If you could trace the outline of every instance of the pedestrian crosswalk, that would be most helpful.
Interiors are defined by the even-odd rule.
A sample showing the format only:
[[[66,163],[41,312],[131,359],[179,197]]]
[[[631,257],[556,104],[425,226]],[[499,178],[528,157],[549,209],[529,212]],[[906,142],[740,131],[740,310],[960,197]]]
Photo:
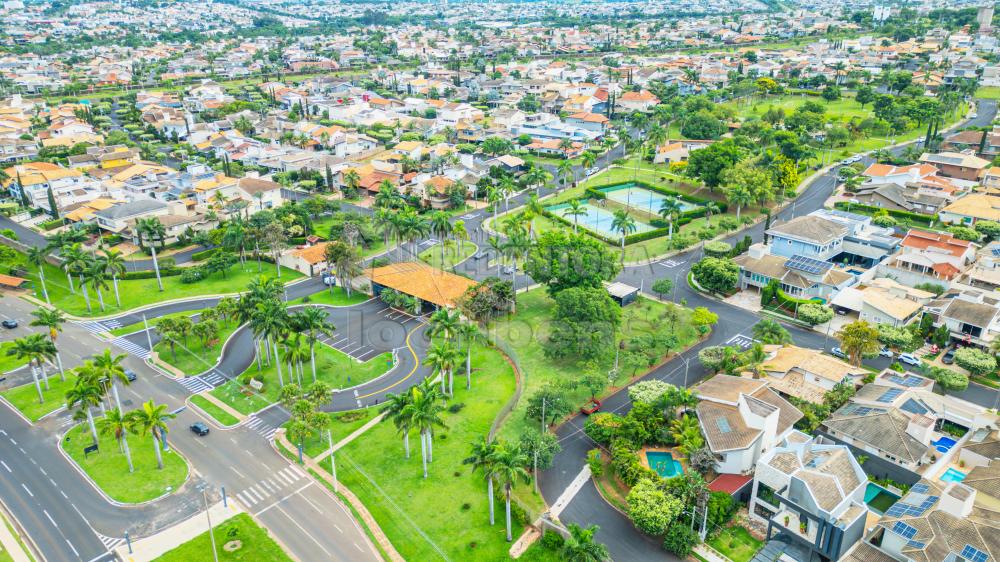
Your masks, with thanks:
[[[107,333],[109,330],[103,323],[99,322],[86,322],[79,322],[80,327],[91,333],[95,335],[101,335]]]
[[[245,427],[254,431],[269,440],[271,439],[276,432],[278,428],[271,425],[255,415],[251,415],[247,420]]]
[[[209,383],[213,388],[227,382],[227,379],[222,374],[214,370],[201,376],[205,382]]]
[[[149,355],[149,350],[123,337],[119,337],[112,340],[112,344],[124,350],[125,351],[142,359],[146,359]]]
[[[191,377],[185,377],[176,379],[179,384],[192,393],[195,394],[213,389],[214,385],[207,382],[200,376],[195,376]]]
[[[288,466],[283,469],[274,473],[270,478],[263,479],[252,485],[236,493],[237,499],[246,507],[252,507],[262,502],[273,496],[280,497],[292,492],[310,481],[301,470],[293,466]]]
[[[98,537],[104,545],[107,550],[109,551],[114,549],[126,541],[124,538],[107,537],[99,533],[96,533]]]

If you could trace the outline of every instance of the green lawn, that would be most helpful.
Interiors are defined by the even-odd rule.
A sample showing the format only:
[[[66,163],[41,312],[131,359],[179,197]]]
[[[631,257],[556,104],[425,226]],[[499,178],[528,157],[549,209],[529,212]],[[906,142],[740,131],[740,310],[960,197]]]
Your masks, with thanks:
[[[422,261],[435,267],[439,267],[445,270],[450,270],[457,264],[471,257],[477,251],[477,245],[469,241],[463,241],[460,248],[458,244],[453,244],[449,247],[445,247],[444,252],[443,265],[441,255],[442,251],[440,243],[420,252],[419,257]]]
[[[0,342],[0,373],[4,373],[18,368],[28,363],[26,359],[21,359],[8,355],[8,351],[14,347],[14,343],[9,341],[5,342]]]
[[[985,99],[995,100],[1000,99],[1000,87],[980,87],[977,91],[975,95],[976,98]]]
[[[494,325],[497,337],[511,346],[516,354],[524,376],[524,397],[529,397],[537,390],[547,385],[580,378],[583,369],[572,361],[558,361],[545,356],[543,342],[547,340],[555,304],[542,287],[518,295],[517,313],[508,319],[499,320]],[[624,308],[619,338],[626,341],[633,337],[644,335],[667,335],[671,333],[669,322],[664,320],[663,316],[671,305],[641,297],[636,302]],[[522,398],[501,429],[501,435],[508,438],[514,438],[520,435],[530,423],[534,427],[535,421],[525,419],[524,412],[528,401]],[[681,308],[673,335],[677,337],[680,350],[690,345],[697,339],[697,333],[689,321],[690,313],[688,309]],[[588,391],[581,387],[568,392],[573,404],[582,405],[589,396]],[[607,372],[613,367],[613,356],[597,365],[597,372]],[[625,382],[622,377],[617,383]]]
[[[209,391],[212,395],[244,415],[250,415],[270,405],[272,403],[248,387],[241,385],[239,381],[235,380],[231,380]]]
[[[349,298],[346,293],[340,286],[330,291],[329,289],[292,300],[287,303],[290,306],[309,303],[314,304],[320,304],[334,306],[349,306],[361,303],[371,298],[370,296],[362,292],[353,290]]]
[[[391,368],[392,352],[386,352],[378,355],[363,363],[359,363],[344,353],[324,344],[316,343],[315,353],[317,380],[323,381],[329,384],[335,389],[347,388],[361,384],[382,375]],[[280,390],[280,382],[276,366],[273,362],[270,366],[262,364],[263,369],[258,373],[256,362],[250,366],[241,377],[248,375],[258,378],[263,378],[264,386],[261,392],[269,401],[277,401]],[[302,374],[302,385],[307,386],[312,383],[312,369],[307,361]],[[282,364],[282,376],[286,384],[295,380],[289,376],[287,366]]]
[[[231,426],[239,423],[239,420],[228,412],[202,396],[194,394],[191,398],[191,402],[206,414],[211,417],[223,426]]]
[[[138,322],[110,330],[109,334],[116,336],[122,336],[136,332],[145,328],[144,324],[141,320]],[[159,316],[155,318],[148,318],[147,320],[150,327],[154,327],[157,321],[167,318],[191,317],[191,316],[198,313],[200,311],[182,311]]]
[[[757,551],[763,546],[763,542],[753,537],[744,527],[734,526],[722,530],[718,535],[707,540],[707,544],[714,548],[734,562],[749,562]]]
[[[272,562],[291,562],[292,560],[270,536],[267,530],[261,526],[247,513],[240,513],[216,527],[213,532],[219,562],[253,562],[266,560]],[[212,559],[210,537],[208,531],[156,558],[154,562],[192,562]],[[233,540],[239,540],[242,544],[241,548],[233,552],[227,552],[222,546]]]
[[[164,340],[157,343],[154,348],[162,362],[169,364],[189,376],[197,375],[213,367],[220,357],[222,348],[230,336],[239,326],[236,320],[232,319],[227,322],[218,322],[219,330],[217,337],[206,346],[203,341],[192,335],[187,336],[186,341],[176,342],[172,351],[169,343]]]
[[[335,444],[352,433],[378,415],[377,407],[337,413],[329,413],[325,414],[331,421],[329,428]],[[304,455],[311,457],[316,457],[329,449],[329,440],[325,431],[311,435],[303,443]]]
[[[216,294],[236,293],[243,290],[250,281],[258,277],[273,278],[276,272],[273,265],[265,263],[259,275],[255,263],[247,262],[245,271],[238,265],[231,268],[225,277],[219,272],[204,280],[189,284],[182,283],[179,276],[163,277],[164,292],[159,292],[156,278],[137,280],[123,280],[119,282],[119,292],[122,302],[122,307],[116,306],[114,292],[109,280],[109,288],[104,291],[105,310],[101,311],[96,292],[89,288],[92,311],[88,312],[78,280],[73,280],[77,290],[76,294],[71,293],[64,271],[45,263],[46,284],[52,304],[68,313],[79,316],[104,316],[167,300]],[[27,276],[34,281],[36,298],[43,299],[36,268],[32,267]],[[301,278],[302,274],[282,267],[281,280],[285,282]]]
[[[88,423],[81,423],[72,428],[59,445],[95,482],[107,495],[117,501],[125,503],[137,503],[151,500],[176,489],[184,483],[188,474],[188,463],[172,450],[162,452],[164,469],[157,468],[153,439],[149,436],[129,435],[128,440],[135,472],[129,473],[126,458],[113,436],[101,436],[99,441],[100,451],[84,457],[83,448],[92,444]]]
[[[10,533],[16,540],[24,554],[30,561],[34,562],[35,559],[32,555],[30,550],[25,543],[23,538],[13,527],[8,519],[2,515],[0,515],[0,519],[2,519],[4,524]],[[13,562],[13,557],[9,551],[0,546],[0,562]]]
[[[57,410],[66,404],[65,393],[74,386],[76,377],[72,372],[66,371],[66,382],[60,380],[58,370],[49,374],[49,389],[46,390],[44,382],[40,382],[43,392],[44,403],[39,404],[37,391],[33,382],[9,389],[1,394],[26,417],[33,422]]]
[[[515,381],[512,369],[497,351],[480,347],[473,352],[473,390],[467,392],[463,383],[458,381],[452,404],[463,403],[464,407],[456,413],[444,412],[443,417],[446,427],[435,431],[433,463],[429,466],[429,479],[422,478],[419,436],[411,435],[411,459],[405,459],[402,440],[391,423],[383,422],[339,451],[337,455],[338,477],[367,507],[404,559],[425,561],[440,560],[445,557],[452,560],[507,560],[509,544],[505,540],[502,503],[497,503],[497,525],[489,527],[486,487],[481,475],[472,473],[461,461],[468,456],[471,441],[486,434],[495,417],[514,392]],[[522,527],[515,522],[514,537],[519,536]]]
[[[852,97],[846,96],[834,101],[827,101],[819,96],[793,95],[780,95],[763,98],[755,97],[749,105],[745,100],[726,102],[720,105],[733,110],[739,118],[745,119],[752,118],[759,118],[772,107],[783,110],[787,116],[808,101],[812,101],[821,104],[825,109],[825,114],[830,121],[843,123],[848,122],[853,118],[866,118],[872,114],[872,104],[867,104],[864,108]]]

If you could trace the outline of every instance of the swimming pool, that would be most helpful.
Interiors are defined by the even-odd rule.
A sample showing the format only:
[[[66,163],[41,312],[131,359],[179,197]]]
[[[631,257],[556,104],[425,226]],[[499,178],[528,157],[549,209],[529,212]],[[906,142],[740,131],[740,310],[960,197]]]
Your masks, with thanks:
[[[616,240],[620,238],[621,233],[611,228],[614,217],[613,212],[587,202],[582,207],[587,213],[579,216],[567,215],[566,210],[570,207],[566,204],[558,205],[546,208],[551,212],[563,217],[571,223],[575,222],[581,227],[598,233]],[[656,228],[636,218],[635,223],[636,230],[627,234],[643,233]]]
[[[950,467],[941,475],[940,480],[946,482],[961,482],[966,476],[966,474],[953,468]]]
[[[931,442],[931,445],[935,446],[938,452],[946,453],[957,443],[953,438],[945,436],[941,436],[936,442]]]
[[[864,500],[867,505],[874,511],[880,514],[884,513],[901,498],[899,496],[874,483],[869,482],[866,488]]]
[[[679,461],[675,460],[670,452],[648,451],[646,453],[647,461],[651,469],[657,472],[661,477],[670,478],[683,474],[683,467]]]
[[[612,186],[597,190],[605,193],[608,199],[635,209],[658,216],[662,201],[672,197],[638,186],[627,184],[623,186]],[[675,197],[680,207],[680,212],[685,212],[698,208],[698,205],[683,200]]]

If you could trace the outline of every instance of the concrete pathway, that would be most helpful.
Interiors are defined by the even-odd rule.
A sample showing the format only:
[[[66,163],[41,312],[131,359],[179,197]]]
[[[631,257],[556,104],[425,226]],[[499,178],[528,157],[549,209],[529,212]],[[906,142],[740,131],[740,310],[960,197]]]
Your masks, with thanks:
[[[123,544],[115,549],[118,559],[130,562],[148,562],[208,531],[208,520],[203,510],[193,516],[152,536],[132,542],[130,554],[128,543]],[[208,515],[211,519],[213,529],[217,529],[223,522],[244,511],[234,502],[230,501],[227,506],[223,506],[221,501],[209,507]]]
[[[714,549],[703,543],[699,544],[693,549],[695,553],[709,562],[733,562],[727,557],[726,557]]]
[[[4,519],[0,523],[0,545],[2,545],[2,552],[9,556],[15,562],[32,562],[32,558],[25,551],[25,549],[11,531],[6,515],[0,515],[0,519]]]
[[[584,466],[574,479],[553,504],[549,512],[553,518],[557,518],[571,501],[583,486],[591,477],[590,465],[584,464]]]

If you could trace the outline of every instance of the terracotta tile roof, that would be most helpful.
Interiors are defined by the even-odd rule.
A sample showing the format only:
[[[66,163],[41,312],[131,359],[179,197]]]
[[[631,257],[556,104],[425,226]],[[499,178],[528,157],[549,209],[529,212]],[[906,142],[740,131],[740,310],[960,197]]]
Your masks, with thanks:
[[[903,247],[922,249],[932,247],[943,250],[954,256],[960,256],[966,252],[970,246],[971,242],[959,239],[954,237],[949,234],[929,232],[920,230],[911,229],[901,243]]]
[[[719,491],[733,494],[739,490],[754,478],[752,475],[731,474],[721,474],[708,485],[709,490],[714,491]]]
[[[325,261],[325,253],[328,242],[322,242],[308,247],[296,249],[291,251],[291,254],[302,259],[311,266]]]
[[[419,262],[402,262],[367,270],[366,273],[372,282],[440,306],[453,307],[466,290],[477,284],[473,280],[441,270]]]
[[[18,277],[8,275],[4,274],[0,274],[0,285],[7,287],[14,288],[19,288],[23,285],[29,280]]]

